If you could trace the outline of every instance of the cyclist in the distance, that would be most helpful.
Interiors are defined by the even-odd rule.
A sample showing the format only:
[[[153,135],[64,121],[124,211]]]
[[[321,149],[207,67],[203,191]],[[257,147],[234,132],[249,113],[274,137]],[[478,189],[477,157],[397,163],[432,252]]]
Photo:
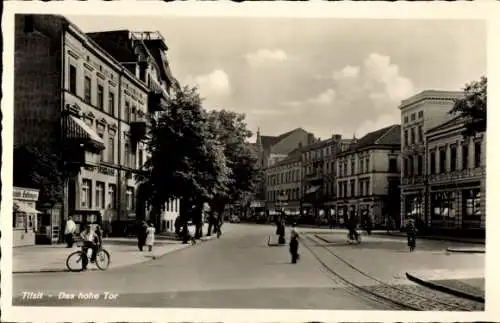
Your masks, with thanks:
[[[85,257],[83,257],[83,270],[86,270],[88,264],[87,253],[88,249],[92,249],[92,253],[90,261],[91,263],[95,263],[98,248],[102,242],[100,234],[99,234],[92,230],[90,224],[86,224],[84,231],[80,235],[83,241],[82,249],[85,254]]]

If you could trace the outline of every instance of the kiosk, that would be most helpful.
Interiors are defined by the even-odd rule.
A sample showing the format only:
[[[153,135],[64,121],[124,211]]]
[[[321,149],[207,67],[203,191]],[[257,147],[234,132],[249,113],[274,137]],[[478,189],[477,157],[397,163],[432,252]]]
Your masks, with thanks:
[[[37,217],[41,212],[36,209],[36,203],[38,200],[39,194],[39,190],[29,188],[13,187],[13,247],[35,245],[37,223],[38,221]]]

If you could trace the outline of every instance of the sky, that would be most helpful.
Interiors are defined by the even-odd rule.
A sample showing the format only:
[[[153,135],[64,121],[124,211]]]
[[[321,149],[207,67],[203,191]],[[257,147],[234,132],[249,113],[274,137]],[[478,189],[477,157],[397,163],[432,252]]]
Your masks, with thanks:
[[[459,91],[467,83],[486,74],[486,26],[483,20],[400,20],[378,19],[214,17],[115,17],[68,16],[69,20],[85,32],[124,29],[135,31],[160,31],[169,47],[167,54],[173,74],[182,85],[197,85],[207,109],[226,109],[245,114],[248,127],[255,133],[259,128],[262,135],[276,135],[300,127],[323,139],[338,133],[350,139],[354,134],[358,138],[369,132],[401,121],[398,106],[402,100],[426,89]]]

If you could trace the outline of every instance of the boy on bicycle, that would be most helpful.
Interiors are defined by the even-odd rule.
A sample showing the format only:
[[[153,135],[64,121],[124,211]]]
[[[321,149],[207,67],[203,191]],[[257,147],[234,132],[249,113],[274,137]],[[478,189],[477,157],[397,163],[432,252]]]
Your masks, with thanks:
[[[84,230],[80,235],[83,241],[83,245],[82,248],[86,256],[87,254],[87,250],[91,248],[92,252],[91,259],[90,258],[91,264],[95,262],[98,249],[99,245],[102,243],[101,236],[90,228],[92,227],[87,223]],[[83,270],[85,270],[88,264],[88,260],[87,257],[84,257],[83,262]]]

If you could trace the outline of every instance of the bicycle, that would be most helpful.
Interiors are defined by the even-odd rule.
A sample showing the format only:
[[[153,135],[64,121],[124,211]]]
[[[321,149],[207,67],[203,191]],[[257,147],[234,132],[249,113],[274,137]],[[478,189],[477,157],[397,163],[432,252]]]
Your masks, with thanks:
[[[72,253],[67,257],[66,264],[67,268],[72,272],[79,272],[83,270],[83,257],[87,257],[87,264],[90,262],[87,255],[88,249],[82,247],[84,246],[83,242],[78,242],[77,245],[81,249]],[[109,252],[102,247],[102,243],[98,246],[97,253],[95,259],[95,263],[98,268],[102,271],[106,270],[109,266],[111,261]],[[77,265],[80,263],[81,261],[81,265]],[[74,265],[72,264],[74,260]]]
[[[348,243],[351,244],[355,241],[357,244],[361,244],[361,234],[357,231],[353,233],[351,237],[351,233],[350,231],[347,235]],[[354,235],[354,239],[353,238]]]
[[[412,235],[408,237],[408,244],[410,252],[413,252],[416,246],[416,237]]]

